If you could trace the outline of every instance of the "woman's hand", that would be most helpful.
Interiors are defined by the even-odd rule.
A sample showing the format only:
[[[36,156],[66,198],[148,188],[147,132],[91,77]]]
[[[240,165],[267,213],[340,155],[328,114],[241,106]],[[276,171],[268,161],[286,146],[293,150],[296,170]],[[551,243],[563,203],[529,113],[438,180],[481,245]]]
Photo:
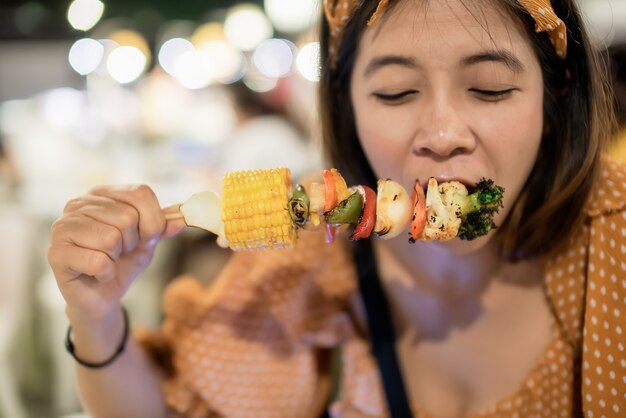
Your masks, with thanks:
[[[94,188],[87,194],[68,202],[61,217],[52,224],[51,241],[48,253],[48,259],[57,281],[58,286],[70,309],[84,317],[94,319],[103,318],[114,309],[119,309],[120,300],[137,277],[148,265],[152,258],[156,245],[160,239],[176,235],[185,224],[181,221],[167,222],[155,194],[147,185],[133,186],[107,186]],[[177,208],[168,208],[171,212]]]

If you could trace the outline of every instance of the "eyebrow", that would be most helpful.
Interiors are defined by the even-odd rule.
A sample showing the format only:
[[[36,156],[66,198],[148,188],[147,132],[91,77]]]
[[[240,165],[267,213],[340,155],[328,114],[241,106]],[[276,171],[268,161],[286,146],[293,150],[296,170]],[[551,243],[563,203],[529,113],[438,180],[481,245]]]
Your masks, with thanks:
[[[494,62],[503,64],[515,73],[520,73],[525,71],[526,69],[523,63],[517,57],[507,50],[491,50],[465,57],[462,61],[462,65],[469,66],[485,62]]]
[[[517,57],[507,50],[489,50],[463,58],[461,62],[465,66],[469,66],[487,62],[491,62],[502,63],[515,73],[525,72],[526,68],[522,62]],[[399,55],[383,55],[372,59],[363,71],[363,77],[367,78],[377,71],[386,66],[397,65],[410,69],[415,69],[419,67],[418,63],[414,59],[410,57]]]
[[[398,65],[406,68],[413,69],[417,68],[418,66],[414,59],[410,57],[398,55],[386,55],[382,56],[376,57],[370,61],[366,67],[363,72],[363,77],[367,78],[380,69],[386,66],[393,65]]]

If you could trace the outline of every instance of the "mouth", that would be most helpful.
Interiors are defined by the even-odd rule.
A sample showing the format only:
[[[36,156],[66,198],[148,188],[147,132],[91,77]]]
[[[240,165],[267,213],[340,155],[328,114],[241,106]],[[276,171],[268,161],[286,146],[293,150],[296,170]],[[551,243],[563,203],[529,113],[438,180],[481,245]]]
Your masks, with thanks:
[[[434,178],[437,182],[437,184],[442,184],[442,183],[455,181],[460,183],[464,185],[468,191],[468,194],[472,194],[478,181],[474,182],[466,178],[459,177],[455,177],[439,176]],[[428,188],[428,181],[421,183],[422,189],[426,192]]]

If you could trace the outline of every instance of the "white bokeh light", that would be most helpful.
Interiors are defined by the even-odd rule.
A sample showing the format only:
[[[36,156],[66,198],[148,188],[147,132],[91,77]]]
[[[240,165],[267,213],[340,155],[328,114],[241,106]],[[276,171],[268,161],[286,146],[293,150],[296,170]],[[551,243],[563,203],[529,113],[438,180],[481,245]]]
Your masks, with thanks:
[[[215,72],[214,64],[205,52],[195,50],[184,53],[178,60],[174,74],[177,80],[185,87],[189,89],[197,89],[208,86],[214,80]]]
[[[292,70],[294,62],[294,53],[296,49],[295,45],[291,42],[283,39],[270,39],[261,43],[255,50],[252,59],[254,64],[261,73],[271,78],[279,78],[288,75]]]
[[[99,0],[74,0],[70,5],[67,12],[67,20],[74,29],[84,31],[88,31],[96,25],[102,16],[104,11],[104,4]]]
[[[163,43],[159,51],[158,57],[158,61],[161,67],[170,75],[174,75],[179,58],[185,53],[194,50],[194,47],[191,42],[183,38],[173,38]]]
[[[96,40],[103,46],[103,58],[98,66],[94,72],[95,74],[99,75],[104,76],[108,75],[107,64],[108,58],[113,51],[120,46],[117,42],[105,38],[101,38]]]
[[[298,53],[296,60],[296,66],[300,74],[306,79],[313,82],[318,82],[320,77],[320,47],[319,42],[311,42],[303,46]]]
[[[224,32],[227,39],[234,45],[244,51],[248,51],[252,50],[263,41],[269,38],[273,35],[273,29],[271,24],[260,7],[250,4],[233,7],[227,15],[224,25]]]
[[[243,75],[246,63],[244,54],[230,43],[223,41],[210,41],[202,44],[198,49],[207,54],[213,64],[214,74],[214,78],[221,83],[231,83],[240,79]]]
[[[114,49],[110,54],[107,61],[107,70],[112,78],[118,82],[124,84],[135,81],[143,72],[146,66],[147,60],[143,52],[137,48],[132,46],[121,46]]]
[[[319,0],[265,0],[263,5],[268,16],[275,27],[282,32],[293,33],[302,31],[312,26],[316,21],[316,17],[318,16]]]
[[[248,71],[247,71],[243,79],[244,84],[250,89],[258,93],[263,93],[268,92],[275,88],[278,84],[278,78],[268,77],[256,69],[252,68]]]
[[[76,41],[70,49],[68,56],[68,60],[72,68],[80,75],[86,75],[91,73],[96,70],[102,61],[104,54],[104,47],[102,43],[90,38],[84,38]]]

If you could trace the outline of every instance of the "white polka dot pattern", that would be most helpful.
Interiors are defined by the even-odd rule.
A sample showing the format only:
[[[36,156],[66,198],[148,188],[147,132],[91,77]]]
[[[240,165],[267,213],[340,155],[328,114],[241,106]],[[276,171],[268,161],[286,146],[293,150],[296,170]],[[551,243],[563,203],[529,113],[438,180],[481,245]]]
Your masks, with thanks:
[[[582,328],[583,322],[586,273],[586,261],[588,254],[588,227],[584,224],[580,232],[571,239],[567,250],[546,261],[545,274],[546,291],[559,321],[565,332],[571,345],[580,348],[582,341]]]
[[[164,392],[173,416],[196,417],[210,416],[252,418],[264,417],[275,418],[318,417],[323,407],[324,394],[315,391],[320,381],[316,353],[311,347],[331,347],[341,345],[342,341],[354,338],[352,325],[345,311],[348,295],[355,292],[354,270],[339,239],[334,245],[325,244],[323,234],[302,233],[294,250],[281,250],[266,252],[235,253],[213,287],[207,290],[191,277],[178,279],[168,287],[164,299],[166,321],[163,328],[173,350],[173,362],[177,373],[164,381]]]
[[[583,411],[587,417],[615,417],[622,416],[620,412],[626,411],[626,378],[626,361],[623,366],[619,359],[625,359],[624,347],[626,343],[624,332],[626,328],[626,316],[622,315],[626,308],[626,168],[616,163],[605,161],[606,168],[601,174],[598,187],[588,206],[589,221],[573,239],[567,250],[547,262],[546,269],[546,284],[548,294],[572,346],[582,351],[581,385]]]
[[[604,194],[611,208],[610,214],[593,218],[591,224],[587,285],[586,306],[583,347],[583,407],[587,417],[611,417],[626,416],[626,336],[624,332],[626,328],[626,211],[622,209],[626,200],[625,170],[617,171],[620,176],[616,175],[607,180],[609,186]]]
[[[549,1],[543,0],[519,0],[519,2],[532,17],[535,20],[537,32],[547,32],[557,54],[561,58],[565,58],[567,50],[567,30],[564,23],[555,13]]]
[[[166,320],[157,339],[166,341],[175,370],[175,374],[164,377],[163,390],[173,416],[196,417],[287,418],[320,416],[325,393],[316,390],[325,371],[318,368],[315,347],[341,346],[343,354],[342,398],[364,413],[376,417],[384,417],[385,404],[377,369],[366,342],[360,336],[346,313],[349,298],[357,292],[354,269],[340,241],[328,246],[322,234],[301,234],[295,249],[256,253],[236,253],[211,290],[203,289],[197,281],[183,278],[169,286],[164,298]],[[555,313],[554,338],[541,359],[515,392],[473,418],[515,417],[571,417],[573,406],[581,401],[585,417],[626,417],[626,167],[608,162],[588,211],[589,219],[563,252],[546,261],[545,270],[546,291]],[[574,388],[574,361],[576,352],[582,352],[580,388]],[[415,406],[416,416],[423,418],[429,416]],[[148,351],[155,349],[146,339],[143,343]]]

